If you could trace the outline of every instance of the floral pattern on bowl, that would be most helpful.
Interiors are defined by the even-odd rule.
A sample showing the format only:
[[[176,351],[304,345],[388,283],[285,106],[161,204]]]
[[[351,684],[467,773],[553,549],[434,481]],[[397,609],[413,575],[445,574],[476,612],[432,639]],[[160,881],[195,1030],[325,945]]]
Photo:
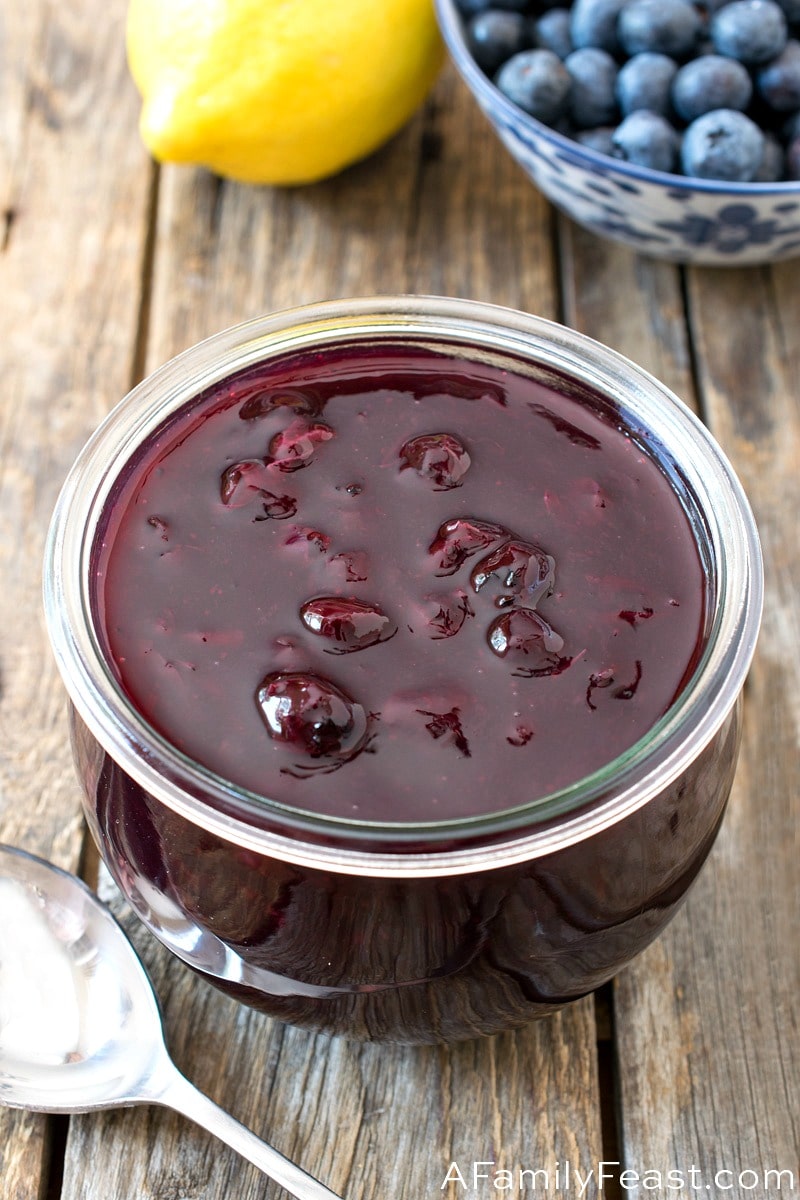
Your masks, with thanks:
[[[589,149],[551,129],[520,110],[497,89],[474,62],[465,43],[460,16],[452,0],[435,0],[440,27],[456,66],[507,149],[546,196],[576,222],[599,235],[622,242],[642,253],[680,263],[715,265],[743,265],[769,262],[800,255],[800,182],[747,184],[695,179],[637,167]]]

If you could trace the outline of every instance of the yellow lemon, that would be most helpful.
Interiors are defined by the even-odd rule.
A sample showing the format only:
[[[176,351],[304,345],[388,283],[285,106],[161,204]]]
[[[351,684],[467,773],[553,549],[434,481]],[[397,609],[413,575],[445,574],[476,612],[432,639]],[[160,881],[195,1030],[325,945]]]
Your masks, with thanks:
[[[431,0],[131,0],[128,11],[127,44],[130,70],[144,99],[140,133],[157,160],[201,164],[224,176],[255,183],[298,184],[325,178],[376,149],[407,121],[431,87],[442,61],[442,48]]]

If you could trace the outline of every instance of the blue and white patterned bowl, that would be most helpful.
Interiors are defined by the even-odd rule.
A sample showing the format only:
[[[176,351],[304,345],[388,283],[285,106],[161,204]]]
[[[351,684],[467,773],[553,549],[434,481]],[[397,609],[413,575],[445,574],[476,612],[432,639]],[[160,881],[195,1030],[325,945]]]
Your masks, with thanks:
[[[439,26],[457,69],[508,150],[547,197],[575,221],[599,235],[622,242],[642,253],[676,262],[715,265],[744,265],[775,261],[800,254],[800,182],[748,184],[700,180],[638,167],[594,151],[552,130],[519,109],[500,92],[474,62],[466,44],[461,17],[452,0],[435,0]]]

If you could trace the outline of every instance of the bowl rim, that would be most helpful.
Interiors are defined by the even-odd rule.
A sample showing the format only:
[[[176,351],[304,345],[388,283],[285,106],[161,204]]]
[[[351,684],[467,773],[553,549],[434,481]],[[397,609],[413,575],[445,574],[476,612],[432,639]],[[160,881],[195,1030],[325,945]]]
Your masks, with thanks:
[[[440,29],[458,71],[471,91],[493,108],[498,108],[508,120],[522,124],[571,158],[575,166],[591,170],[595,174],[613,172],[636,181],[673,190],[703,193],[753,201],[771,196],[796,196],[800,205],[800,180],[784,180],[772,182],[743,182],[716,180],[659,171],[617,159],[584,145],[546,125],[507,98],[477,64],[469,51],[463,29],[463,19],[453,0],[433,0]]]

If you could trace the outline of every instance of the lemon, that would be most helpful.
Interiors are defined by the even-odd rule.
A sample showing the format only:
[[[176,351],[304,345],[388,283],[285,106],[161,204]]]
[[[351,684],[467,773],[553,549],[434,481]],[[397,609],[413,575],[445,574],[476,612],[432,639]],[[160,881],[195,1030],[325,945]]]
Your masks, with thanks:
[[[409,119],[432,85],[442,61],[442,48],[431,0],[129,0],[127,34],[128,63],[143,100],[140,130],[145,143],[157,160],[204,165],[219,174],[247,182],[285,185],[312,182],[331,175],[378,148]]]

